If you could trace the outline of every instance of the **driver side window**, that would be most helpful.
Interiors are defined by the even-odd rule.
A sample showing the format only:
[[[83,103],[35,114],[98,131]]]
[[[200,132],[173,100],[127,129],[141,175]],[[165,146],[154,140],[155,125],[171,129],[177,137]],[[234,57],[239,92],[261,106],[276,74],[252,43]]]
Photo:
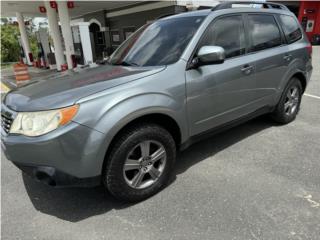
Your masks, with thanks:
[[[229,58],[239,56],[245,54],[246,45],[245,40],[245,34],[244,29],[243,20],[241,15],[234,15],[220,18],[209,25],[207,29],[204,37],[201,42],[200,46],[219,46],[224,48],[225,52],[226,58]]]

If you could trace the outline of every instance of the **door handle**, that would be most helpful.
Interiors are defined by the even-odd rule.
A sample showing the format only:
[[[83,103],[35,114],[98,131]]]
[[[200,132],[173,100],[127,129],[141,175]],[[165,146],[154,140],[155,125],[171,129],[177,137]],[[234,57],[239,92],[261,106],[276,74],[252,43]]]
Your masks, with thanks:
[[[248,64],[244,65],[241,69],[242,72],[247,75],[251,74],[252,70],[253,70],[253,66]]]
[[[292,55],[291,54],[288,54],[284,55],[283,59],[287,61],[290,61],[292,59]]]

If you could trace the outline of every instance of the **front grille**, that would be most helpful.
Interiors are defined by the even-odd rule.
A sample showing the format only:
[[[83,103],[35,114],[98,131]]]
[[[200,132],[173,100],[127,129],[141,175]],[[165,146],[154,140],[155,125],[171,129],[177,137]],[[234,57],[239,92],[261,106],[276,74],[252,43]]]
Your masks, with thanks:
[[[13,120],[12,114],[8,112],[4,111],[6,112],[1,112],[1,126],[6,133],[8,134],[10,130]]]

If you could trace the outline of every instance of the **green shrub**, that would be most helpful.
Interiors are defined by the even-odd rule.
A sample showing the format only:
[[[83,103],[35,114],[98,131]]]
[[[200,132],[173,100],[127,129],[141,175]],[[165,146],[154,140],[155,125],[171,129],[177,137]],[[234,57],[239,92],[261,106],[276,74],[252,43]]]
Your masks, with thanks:
[[[2,20],[1,31],[1,60],[0,58],[1,63],[10,62],[15,62],[19,61],[20,57],[20,46],[18,40],[19,35],[20,37],[19,27],[16,25],[12,24],[12,22]],[[35,26],[31,25],[33,27],[27,27],[27,31],[30,47],[30,49],[32,53],[34,58],[36,58],[38,54],[37,55],[38,49],[37,40],[34,31],[34,27]]]
[[[20,51],[20,47],[18,41],[19,31],[18,26],[13,25],[9,24],[3,24],[5,25],[1,25],[1,63],[8,62],[14,62],[19,60]]]

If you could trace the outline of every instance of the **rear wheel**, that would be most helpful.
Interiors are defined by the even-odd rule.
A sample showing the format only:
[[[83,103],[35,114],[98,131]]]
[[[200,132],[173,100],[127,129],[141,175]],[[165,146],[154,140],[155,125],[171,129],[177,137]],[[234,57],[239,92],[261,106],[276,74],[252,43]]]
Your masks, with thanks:
[[[160,126],[153,124],[145,124],[130,128],[118,137],[111,151],[110,156],[106,165],[104,180],[105,185],[112,195],[121,200],[132,202],[140,201],[149,197],[156,193],[167,184],[171,174],[174,165],[176,152],[175,143],[169,132]]]
[[[300,80],[296,78],[292,78],[291,80],[285,89],[275,110],[272,115],[273,119],[278,122],[284,124],[288,123],[294,120],[299,111],[302,95],[303,92],[302,87]]]

